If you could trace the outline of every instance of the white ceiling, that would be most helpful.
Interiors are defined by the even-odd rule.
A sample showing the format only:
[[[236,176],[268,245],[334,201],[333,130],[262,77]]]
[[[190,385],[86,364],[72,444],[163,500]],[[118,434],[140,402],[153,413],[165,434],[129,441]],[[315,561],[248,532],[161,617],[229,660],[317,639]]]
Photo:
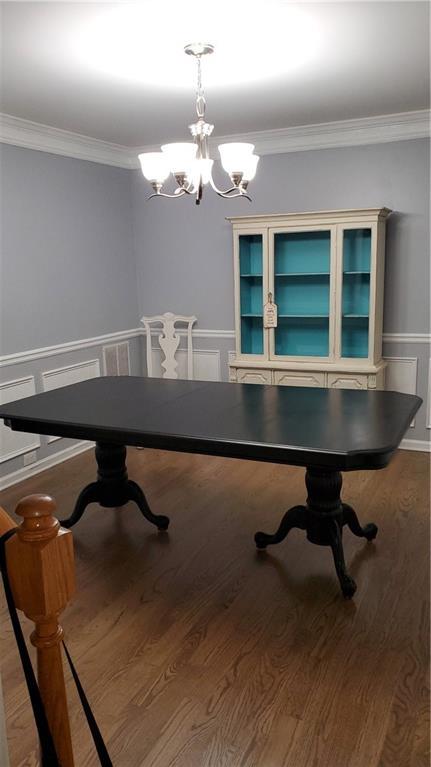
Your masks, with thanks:
[[[429,106],[429,2],[379,2],[291,3],[284,0],[173,0],[142,0],[139,4],[87,2],[2,2],[2,78],[1,111],[15,116],[131,147],[187,138],[187,125],[194,120],[195,64],[182,50],[184,45],[202,38],[217,45],[215,54],[203,62],[207,101],[207,119],[215,124],[218,136],[424,109]]]

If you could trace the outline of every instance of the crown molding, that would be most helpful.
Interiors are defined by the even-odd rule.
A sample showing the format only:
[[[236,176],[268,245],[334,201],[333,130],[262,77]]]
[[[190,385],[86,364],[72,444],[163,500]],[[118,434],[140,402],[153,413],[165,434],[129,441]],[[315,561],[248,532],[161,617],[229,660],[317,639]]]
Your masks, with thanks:
[[[431,133],[430,126],[431,110],[420,110],[394,114],[291,127],[282,129],[227,135],[210,139],[210,144],[213,149],[220,143],[243,141],[253,143],[257,154],[266,155],[374,144],[429,137]],[[136,154],[146,151],[158,151],[159,145],[137,147],[135,158],[134,167],[139,167]]]
[[[403,113],[292,127],[283,129],[238,134],[221,136],[212,140],[212,146],[231,141],[245,141],[254,143],[258,154],[265,155],[383,143],[420,138],[430,137],[430,110],[421,110]],[[144,151],[158,151],[159,145],[150,145],[132,148],[44,125],[9,115],[3,114],[0,121],[0,142],[31,149],[85,160],[130,169],[139,167],[138,154]]]
[[[0,142],[39,151],[125,168],[134,167],[131,163],[132,153],[130,149],[121,145],[111,143],[87,136],[34,122],[6,114],[0,114]]]

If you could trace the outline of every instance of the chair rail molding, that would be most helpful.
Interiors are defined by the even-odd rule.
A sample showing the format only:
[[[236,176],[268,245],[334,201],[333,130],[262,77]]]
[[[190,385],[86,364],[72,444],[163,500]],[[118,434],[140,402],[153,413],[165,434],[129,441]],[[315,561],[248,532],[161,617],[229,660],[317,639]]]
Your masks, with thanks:
[[[248,141],[254,143],[259,154],[264,155],[381,143],[430,137],[430,110],[419,110],[407,112],[323,123],[295,126],[282,129],[218,136],[217,143],[237,141]],[[0,114],[0,142],[26,148],[129,169],[139,168],[138,153],[159,150],[159,146],[148,145],[132,148],[27,120],[9,114]]]
[[[145,330],[142,326],[125,330],[49,346],[37,348],[0,356],[0,368],[45,358],[109,343],[116,343],[145,335]],[[383,333],[383,341],[387,343],[426,344],[431,345],[431,333]],[[193,338],[235,339],[235,329],[219,329],[193,328],[192,332]],[[177,329],[176,333],[181,336],[186,336],[188,332],[184,329]],[[161,331],[152,328],[152,335],[157,336]]]
[[[141,328],[133,328],[126,330],[102,335],[63,343],[0,356],[0,367],[8,367],[16,364],[23,363],[71,352],[96,346],[101,346],[107,343],[115,343],[128,340],[136,337],[141,334]]]
[[[387,343],[395,343],[418,344],[426,344],[431,345],[431,333],[383,333],[383,341]]]

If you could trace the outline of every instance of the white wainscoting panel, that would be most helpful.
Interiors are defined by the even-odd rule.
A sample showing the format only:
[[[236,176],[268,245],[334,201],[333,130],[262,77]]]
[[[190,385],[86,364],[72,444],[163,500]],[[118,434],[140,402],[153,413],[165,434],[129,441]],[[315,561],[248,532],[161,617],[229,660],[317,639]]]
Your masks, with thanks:
[[[0,428],[0,462],[4,462],[21,455],[25,454],[40,447],[40,439],[38,435],[31,434],[13,431],[2,422]],[[34,395],[36,392],[34,375],[18,379],[0,383],[0,403],[4,404],[27,397]]]
[[[386,357],[388,365],[386,370],[385,389],[391,391],[397,391],[403,393],[416,394],[417,386],[417,357]],[[413,428],[416,422],[413,420],[409,427]]]
[[[195,380],[212,381],[220,381],[221,377],[220,350],[211,350],[193,349],[193,376]],[[181,349],[176,352],[176,358],[178,362],[178,377],[181,379],[187,379],[187,350]],[[154,377],[162,377],[163,371],[161,364],[163,355],[160,349],[153,348],[152,353]]]
[[[100,366],[99,359],[94,359],[65,366],[52,370],[46,371],[42,373],[42,382],[44,391],[49,391],[100,376]],[[51,436],[47,439],[49,443],[61,439],[61,437]]]
[[[51,455],[41,459],[32,464],[21,468],[0,478],[0,491],[25,480],[45,470],[61,463],[94,447],[94,442],[80,441],[63,449],[57,450]],[[0,761],[1,767],[3,767],[1,760]]]

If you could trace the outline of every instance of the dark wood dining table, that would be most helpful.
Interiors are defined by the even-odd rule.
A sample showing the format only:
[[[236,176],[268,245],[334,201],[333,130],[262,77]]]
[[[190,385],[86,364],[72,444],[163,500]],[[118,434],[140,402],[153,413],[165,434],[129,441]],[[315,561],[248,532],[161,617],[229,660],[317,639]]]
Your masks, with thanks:
[[[372,541],[377,533],[377,526],[371,522],[362,527],[353,508],[341,499],[342,471],[382,469],[388,464],[422,402],[418,396],[387,391],[370,391],[241,384],[123,376],[95,378],[0,406],[0,416],[12,430],[92,441],[96,443],[97,478],[80,492],[72,515],[61,523],[70,528],[80,520],[89,502],[110,508],[135,501],[145,518],[162,530],[168,529],[169,517],[153,513],[140,486],[128,477],[126,463],[126,445],[302,466],[306,468],[307,501],[286,511],[275,534],[256,532],[255,542],[259,549],[281,542],[292,528],[302,528],[312,543],[331,547],[342,592],[349,599],[357,587],[347,570],[343,551],[342,534],[344,525],[355,535]]]

